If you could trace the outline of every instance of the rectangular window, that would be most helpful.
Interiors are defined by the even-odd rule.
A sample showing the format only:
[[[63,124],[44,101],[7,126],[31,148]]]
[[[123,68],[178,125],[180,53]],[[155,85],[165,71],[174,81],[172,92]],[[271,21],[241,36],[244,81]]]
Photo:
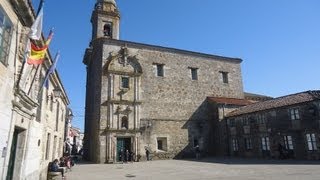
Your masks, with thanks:
[[[257,122],[260,124],[265,124],[266,123],[265,119],[265,115],[263,114],[258,114],[257,117]]]
[[[61,118],[61,119],[59,120],[64,121],[65,117],[64,109],[63,111],[62,109]]]
[[[9,52],[10,42],[11,38],[12,24],[8,17],[7,16],[2,9],[1,7],[0,9],[0,62],[6,65],[8,64],[8,60],[7,60]]]
[[[163,151],[167,151],[167,138],[165,137],[158,137],[157,140],[157,149]]]
[[[56,126],[55,130],[58,131],[59,129],[59,118],[60,106],[59,102],[57,102],[56,113]]]
[[[121,88],[127,89],[128,87],[129,89],[129,77],[121,77]]]
[[[252,142],[251,138],[245,138],[245,144],[246,150],[251,150],[252,148]]]
[[[233,151],[235,152],[239,150],[238,146],[238,142],[237,139],[232,139],[232,143]]]
[[[62,150],[63,146],[62,144],[63,142],[62,143],[62,138],[59,138],[59,143],[58,141],[59,144],[58,149],[58,153],[59,155]]]
[[[262,150],[265,151],[270,151],[270,148],[269,137],[262,137],[261,140]]]
[[[50,143],[50,133],[48,133],[47,136],[46,148],[45,155],[45,159],[48,160],[49,158]]]
[[[310,151],[314,151],[318,149],[317,148],[316,137],[314,133],[310,134],[306,134],[307,142],[308,146],[308,150]]]
[[[293,143],[292,136],[284,136],[285,149],[286,148],[288,150],[293,150]]]
[[[52,158],[56,158],[56,153],[57,155],[56,151],[57,153],[57,136],[54,136],[53,143],[52,156]]]
[[[162,140],[158,140],[158,142],[157,140],[158,150],[163,150],[163,147]]]
[[[229,82],[228,77],[228,72],[225,72],[221,71],[221,73],[220,71],[223,83],[227,84]]]
[[[248,126],[249,124],[249,118],[247,117],[243,117],[242,121],[243,119],[243,124],[244,126]]]
[[[51,94],[50,96],[49,94],[49,98],[48,96],[50,103],[50,110],[52,113],[53,109],[53,94]]]
[[[230,127],[234,127],[235,125],[235,119],[230,119],[228,120],[229,124]]]
[[[164,65],[162,64],[156,64],[157,72],[157,76],[160,77],[164,77]]]
[[[198,71],[197,73],[198,69],[199,68],[191,68],[190,66],[189,70],[190,68],[191,75],[191,79],[194,80],[198,80]]]
[[[288,110],[290,111],[290,114],[291,120],[299,120],[300,118],[299,109],[297,108],[292,109]]]

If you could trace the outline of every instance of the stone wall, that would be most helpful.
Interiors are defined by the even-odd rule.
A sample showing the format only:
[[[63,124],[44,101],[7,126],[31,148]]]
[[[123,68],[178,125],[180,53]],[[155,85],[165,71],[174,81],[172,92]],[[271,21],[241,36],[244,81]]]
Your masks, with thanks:
[[[10,131],[12,119],[12,104],[13,94],[15,67],[15,49],[18,42],[15,40],[17,39],[15,31],[12,32],[11,40],[7,62],[7,64],[0,62],[0,179],[4,179],[7,172],[8,162],[9,159],[8,156],[10,153],[10,148],[11,144],[9,134],[10,136]],[[9,1],[0,1],[0,8],[5,11],[7,18],[9,18],[12,23],[12,29],[15,29],[16,25],[16,21],[17,17],[12,8]],[[16,30],[18,31],[21,30],[21,25],[20,23]]]
[[[242,76],[241,75],[240,64],[238,61],[217,59],[206,57],[199,55],[191,55],[177,51],[167,51],[160,49],[145,48],[127,44],[129,54],[136,55],[139,63],[141,64],[143,73],[141,79],[141,91],[142,107],[141,118],[164,119],[190,119],[194,114],[197,109],[205,100],[207,96],[243,98]],[[118,52],[122,46],[122,42],[118,45],[108,44],[104,45],[104,60],[106,60],[110,52]],[[157,77],[155,63],[160,64],[164,64],[164,77]],[[191,80],[190,67],[198,68],[198,80]],[[229,84],[223,83],[220,71],[229,72]]]
[[[237,98],[243,98],[242,80],[239,60],[224,58],[170,49],[158,48],[151,46],[142,46],[128,43],[124,46],[120,40],[115,43],[106,43],[103,47],[103,60],[102,67],[105,67],[110,55],[119,53],[123,47],[127,47],[129,56],[135,57],[142,68],[141,82],[139,84],[139,95],[141,103],[139,115],[141,120],[151,120],[153,124],[151,129],[142,133],[140,147],[150,146],[155,158],[177,158],[187,156],[192,156],[193,150],[193,139],[197,139],[204,154],[209,154],[208,149],[212,149],[209,144],[212,133],[213,120],[206,101],[207,96],[211,96]],[[167,150],[163,151],[157,150],[157,137],[163,138],[167,138]],[[108,93],[107,86],[107,79],[104,75],[102,83],[101,97],[105,100]],[[164,77],[158,77],[156,74],[156,64],[164,64]],[[198,68],[198,80],[191,80],[191,68]],[[228,83],[223,83],[221,72],[228,72],[229,79]],[[102,118],[108,112],[102,107]],[[115,83],[114,91],[119,89],[118,84],[120,83]],[[140,148],[140,153],[144,155],[144,148]],[[133,92],[129,90],[127,94],[131,97]],[[100,123],[105,126],[105,120]],[[126,68],[124,68],[123,72],[127,72]],[[112,97],[118,100],[119,97]],[[143,121],[140,125],[143,126]]]

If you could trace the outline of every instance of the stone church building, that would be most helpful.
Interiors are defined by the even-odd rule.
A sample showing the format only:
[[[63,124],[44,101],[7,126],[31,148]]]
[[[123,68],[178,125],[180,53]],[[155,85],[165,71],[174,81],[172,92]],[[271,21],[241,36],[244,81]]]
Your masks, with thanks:
[[[198,145],[203,153],[212,155],[216,153],[217,142],[214,137],[217,120],[212,117],[214,112],[207,97],[221,97],[237,99],[244,99],[241,69],[241,59],[225,57],[177,49],[121,40],[119,38],[120,26],[120,13],[114,0],[98,0],[92,14],[92,39],[89,46],[86,50],[83,62],[87,67],[87,82],[85,122],[85,141],[84,148],[87,159],[99,163],[114,163],[120,160],[121,151],[127,150],[132,152],[138,157],[145,159],[145,148],[150,151],[154,159],[180,158],[194,156],[194,147]]]

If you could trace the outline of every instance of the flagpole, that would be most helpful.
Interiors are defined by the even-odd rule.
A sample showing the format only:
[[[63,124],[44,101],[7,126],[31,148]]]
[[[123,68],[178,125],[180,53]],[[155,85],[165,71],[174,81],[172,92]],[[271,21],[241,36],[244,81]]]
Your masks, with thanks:
[[[25,52],[24,56],[24,60],[23,60],[21,69],[20,70],[20,74],[19,72],[17,81],[16,85],[17,89],[20,89],[20,84],[22,75],[25,68],[25,65],[28,59],[27,58],[26,52],[28,47],[30,44],[30,33],[28,36],[28,40],[27,40]],[[36,20],[38,16],[38,15],[40,12],[44,4],[44,0],[41,0],[40,3],[40,4],[37,11]]]
[[[43,64],[41,64],[37,66],[36,71],[34,77],[35,78],[33,78],[28,91],[27,94],[28,96],[30,94],[32,87],[38,73],[38,70],[41,68],[39,67]],[[39,79],[40,79],[41,73],[40,71]]]
[[[39,7],[38,8],[36,16],[38,16],[39,13],[44,4],[45,0],[41,0],[40,3]]]
[[[19,72],[18,77],[17,84],[16,85],[19,90],[20,88],[20,83],[21,79],[24,69],[26,62],[26,61],[27,60],[23,60],[21,69],[20,70],[20,74]],[[23,58],[25,59],[25,57]]]
[[[45,85],[45,83],[48,83],[45,81],[49,81],[50,79],[50,75],[53,74],[56,68],[57,62],[59,59],[60,55],[60,51],[59,50],[56,54],[51,66],[49,68],[46,73],[46,75],[43,82],[42,83],[41,89],[42,87],[42,90]]]

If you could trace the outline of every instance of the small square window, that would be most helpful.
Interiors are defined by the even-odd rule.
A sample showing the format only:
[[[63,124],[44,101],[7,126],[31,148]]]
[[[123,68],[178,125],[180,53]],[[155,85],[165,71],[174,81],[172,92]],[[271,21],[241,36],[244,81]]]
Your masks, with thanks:
[[[228,72],[222,72],[221,70],[220,74],[221,72],[221,75],[223,83],[228,84],[229,80],[228,79]]]
[[[191,79],[194,80],[198,80],[198,69],[196,68],[189,68],[191,73]]]
[[[163,151],[167,151],[167,138],[165,137],[158,137],[157,140],[157,149]]]
[[[129,88],[129,77],[122,77],[121,80],[121,88]]]
[[[163,77],[164,75],[164,65],[162,64],[156,64],[157,72],[157,76],[159,77]]]

